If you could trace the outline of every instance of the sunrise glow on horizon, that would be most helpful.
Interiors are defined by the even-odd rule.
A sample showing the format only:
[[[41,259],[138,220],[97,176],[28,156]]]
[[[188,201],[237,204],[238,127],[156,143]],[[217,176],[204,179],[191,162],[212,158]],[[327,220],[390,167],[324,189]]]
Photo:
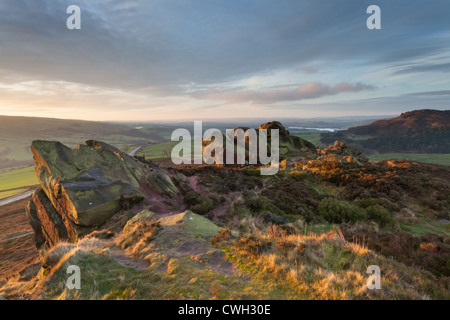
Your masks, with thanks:
[[[216,1],[173,1],[169,2],[149,1],[32,1],[19,0],[0,2],[0,115],[28,116],[107,121],[134,121],[276,117],[298,118],[383,115],[395,115],[414,109],[447,109],[450,95],[450,33],[448,19],[450,4],[439,2],[440,11],[434,10],[433,1],[412,1],[406,6],[383,0],[377,1],[382,9],[382,29],[370,31],[366,26],[368,1],[355,0],[325,3],[320,6],[313,6],[314,1]],[[66,25],[66,9],[72,3],[82,8],[81,30],[67,30]]]

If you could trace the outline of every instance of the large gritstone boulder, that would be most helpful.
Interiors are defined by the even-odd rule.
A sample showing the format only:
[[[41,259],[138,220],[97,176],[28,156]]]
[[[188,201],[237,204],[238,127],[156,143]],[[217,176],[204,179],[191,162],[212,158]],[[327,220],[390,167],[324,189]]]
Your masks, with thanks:
[[[168,176],[161,172],[153,170],[143,163],[131,157],[106,143],[90,140],[84,145],[79,145],[73,150],[58,142],[52,141],[33,141],[31,148],[35,162],[35,168],[41,187],[36,191],[27,207],[27,213],[29,221],[35,232],[36,245],[40,248],[44,243],[48,248],[63,240],[75,242],[81,237],[103,224],[114,214],[122,209],[127,209],[144,199],[144,187],[149,187],[161,194],[167,193],[170,195],[178,191]],[[157,176],[159,179],[148,179],[147,176]]]
[[[277,121],[273,121],[262,124],[257,129],[263,129],[267,130],[267,134],[270,139],[271,134],[271,130],[275,129],[279,129],[279,137],[280,157],[282,158],[285,156],[298,156],[315,157],[317,153],[315,146],[312,143],[297,136],[291,136],[289,133],[281,123]]]
[[[255,131],[255,139],[250,139],[248,135],[244,134],[250,129],[247,127],[238,127],[233,130],[229,130],[226,134],[219,134],[223,146],[218,155],[214,154],[212,155],[222,157],[224,163],[226,162],[227,148],[227,141],[231,141],[234,142],[234,150],[230,150],[234,155],[234,164],[237,164],[237,150],[241,149],[245,155],[245,164],[251,163],[250,158],[254,164],[260,164],[259,140],[261,137],[259,130],[266,130],[267,134],[267,149],[266,154],[270,154],[270,148],[272,130],[279,130],[279,151],[280,159],[284,159],[290,157],[302,156],[309,159],[317,158],[317,152],[315,146],[308,141],[296,136],[291,136],[289,133],[281,123],[277,121],[273,121],[262,124]],[[209,136],[202,140],[202,151],[204,152],[207,146],[208,146],[214,141],[213,134],[210,134]],[[252,159],[250,156],[250,151],[256,151]],[[245,135],[238,135],[238,130]]]

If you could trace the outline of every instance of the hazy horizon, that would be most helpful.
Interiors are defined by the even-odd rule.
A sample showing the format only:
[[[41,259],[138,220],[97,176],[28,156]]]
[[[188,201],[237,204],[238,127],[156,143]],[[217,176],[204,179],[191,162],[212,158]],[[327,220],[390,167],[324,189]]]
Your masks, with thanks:
[[[32,116],[69,119],[132,122],[259,118],[270,119],[290,118],[305,119],[330,117],[395,116],[403,112],[420,109],[447,110],[450,94],[450,26],[448,22],[450,2],[412,0],[406,5],[386,0],[370,1],[353,0],[321,2],[320,7],[314,0],[296,1],[129,1],[5,0],[0,3],[0,114],[14,116]],[[381,7],[381,30],[368,30],[366,8],[373,3]],[[67,30],[68,5],[78,5],[81,9],[81,30]]]
[[[74,118],[69,118],[45,116],[11,115],[0,114],[0,117],[12,117],[33,118],[37,118],[59,120],[87,121],[117,123],[162,123],[160,124],[169,123],[181,123],[197,121],[225,123],[230,122],[266,121],[289,121],[293,122],[298,121],[332,121],[336,122],[343,121],[347,121],[370,120],[375,119],[390,118],[398,116],[399,114],[374,115],[354,116],[345,116],[331,117],[329,116],[304,118],[298,117],[269,117],[239,118],[204,118],[200,119],[194,118],[166,119],[144,120],[98,120],[100,119],[93,120]]]

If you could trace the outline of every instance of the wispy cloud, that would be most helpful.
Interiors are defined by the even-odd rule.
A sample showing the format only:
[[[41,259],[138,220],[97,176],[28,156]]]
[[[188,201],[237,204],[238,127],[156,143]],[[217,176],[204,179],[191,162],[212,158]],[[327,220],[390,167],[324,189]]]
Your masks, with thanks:
[[[344,82],[331,86],[322,83],[314,82],[310,82],[294,88],[283,88],[261,91],[244,90],[238,91],[222,91],[215,89],[209,89],[205,91],[196,93],[194,96],[201,99],[205,99],[220,100],[232,103],[249,102],[263,104],[271,104],[286,101],[296,101],[308,99],[312,99],[349,92],[357,92],[365,90],[373,90],[377,87],[361,83],[352,84]]]
[[[440,64],[429,64],[421,65],[407,66],[395,72],[394,74],[407,74],[416,73],[431,72],[435,72],[450,73],[450,63],[444,63]]]
[[[417,92],[406,94],[404,95],[409,96],[450,96],[450,90],[441,90],[437,91],[431,91]]]
[[[410,0],[407,5],[402,1],[378,0],[382,10],[382,30],[371,31],[366,28],[366,9],[370,2],[358,0],[327,1],[307,0],[256,0],[234,1],[186,0],[157,1],[85,0],[0,0],[0,111],[31,110],[35,104],[37,112],[45,105],[52,109],[56,117],[69,104],[72,110],[89,108],[92,112],[79,113],[86,117],[109,119],[108,115],[114,110],[118,118],[141,119],[144,109],[148,120],[157,115],[155,110],[164,110],[167,115],[190,115],[190,110],[220,104],[230,114],[241,112],[253,113],[252,104],[265,104],[267,112],[278,115],[282,102],[291,101],[300,109],[302,103],[328,103],[327,97],[336,96],[336,103],[345,99],[369,99],[383,96],[402,97],[403,105],[415,105],[415,98],[404,93],[446,90],[449,86],[448,73],[450,69],[447,56],[450,51],[450,27],[448,20],[450,1],[434,0]],[[82,29],[75,31],[66,29],[66,7],[72,4],[80,5],[82,12]],[[441,95],[440,100],[430,100],[429,108],[442,106],[448,97]],[[372,112],[361,105],[358,110],[360,114]],[[126,111],[140,109],[139,116]],[[429,60],[438,55],[441,60]]]

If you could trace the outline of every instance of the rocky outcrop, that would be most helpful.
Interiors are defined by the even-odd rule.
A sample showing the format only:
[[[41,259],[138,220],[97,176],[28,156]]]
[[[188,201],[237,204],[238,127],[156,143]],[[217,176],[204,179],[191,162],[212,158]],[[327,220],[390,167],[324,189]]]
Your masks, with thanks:
[[[300,163],[295,167],[300,167],[302,170],[323,175],[332,172],[336,173],[338,172],[342,172],[342,168],[347,167],[347,168],[352,167],[354,168],[363,166],[369,161],[358,149],[351,147],[340,141],[335,141],[335,143],[322,149],[318,148],[318,157],[315,159]]]
[[[344,141],[367,154],[390,153],[437,153],[441,154],[450,153],[450,118],[450,110],[428,110],[424,109],[403,113],[399,116],[391,119],[378,120],[368,125],[353,127],[346,130],[340,130],[321,135],[321,141],[324,143],[331,143],[335,140],[339,140]]]
[[[280,157],[293,156],[299,156],[316,157],[316,148],[312,143],[297,136],[291,136],[289,133],[281,123],[277,121],[273,121],[262,124],[257,129],[263,129],[267,130],[269,139],[271,130],[275,129],[279,129],[280,147]]]
[[[30,224],[35,232],[35,241],[38,249],[45,245],[50,248],[62,240],[74,242],[104,223],[114,214],[123,209],[128,209],[145,198],[145,190],[150,188],[162,195],[171,196],[179,191],[166,174],[160,171],[154,170],[136,159],[131,157],[114,147],[102,142],[90,140],[84,145],[79,145],[71,149],[58,142],[52,141],[33,141],[31,148],[35,162],[35,169],[41,188],[36,191],[27,207],[27,214]]]
[[[280,159],[284,159],[287,157],[304,156],[308,158],[314,158],[318,155],[315,147],[312,143],[297,136],[291,136],[289,133],[281,123],[277,121],[271,121],[273,122],[268,122],[261,125],[256,129],[257,139],[253,142],[257,144],[254,147],[259,156],[259,130],[267,130],[268,153],[270,153],[271,131],[274,130],[279,130],[279,149]],[[222,157],[223,161],[226,162],[227,148],[227,140],[234,142],[234,164],[237,164],[237,154],[236,150],[240,148],[244,149],[246,165],[250,162],[249,152],[252,148],[250,145],[251,142],[248,136],[245,136],[243,141],[238,140],[236,132],[238,130],[243,130],[245,133],[249,128],[247,127],[238,127],[226,133],[227,135],[221,134],[223,149],[216,155]],[[203,150],[215,140],[210,136],[203,140],[202,141],[202,146]],[[255,162],[259,163],[259,158]]]
[[[178,189],[176,187],[172,181],[170,177],[161,171],[155,170],[153,170],[146,175],[146,181],[145,181],[148,185],[153,187],[154,190],[160,194],[164,194],[170,197],[179,193]]]
[[[353,135],[367,135],[372,137],[377,136],[393,135],[398,136],[405,135],[409,135],[412,130],[416,135],[420,133],[425,129],[438,128],[448,128],[450,123],[450,110],[440,110],[424,109],[422,110],[416,110],[403,113],[397,117],[389,119],[378,120],[368,125],[349,128],[346,132]]]
[[[353,147],[352,147],[341,141],[336,140],[333,144],[326,147],[318,150],[319,157],[318,160],[324,161],[328,160],[329,161],[341,161],[351,163],[355,162],[360,165],[362,165],[368,162],[368,158],[363,155],[361,151]]]

